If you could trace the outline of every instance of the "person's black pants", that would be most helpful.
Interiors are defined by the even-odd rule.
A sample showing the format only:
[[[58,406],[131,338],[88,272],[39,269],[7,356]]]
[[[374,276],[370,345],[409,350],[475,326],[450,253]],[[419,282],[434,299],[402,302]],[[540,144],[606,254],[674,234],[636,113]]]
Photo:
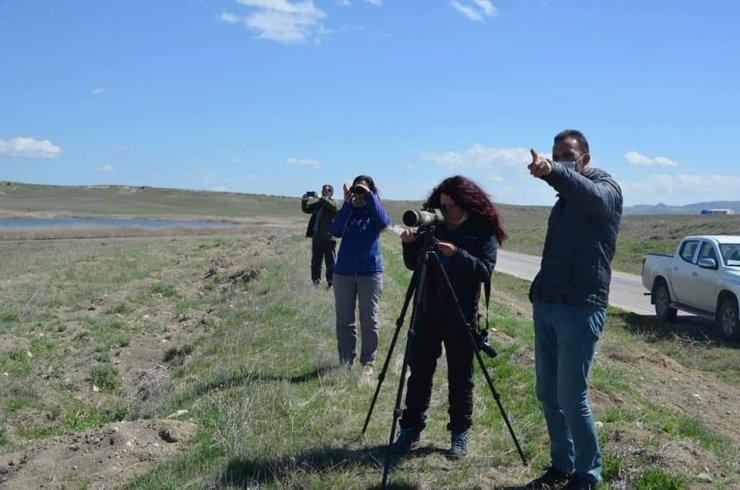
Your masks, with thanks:
[[[415,330],[415,337],[412,342],[409,362],[410,374],[407,385],[406,404],[400,423],[402,428],[414,428],[420,432],[426,425],[426,411],[429,406],[435,369],[444,344],[448,368],[448,378],[449,392],[448,397],[449,407],[448,411],[450,419],[447,429],[453,432],[466,431],[472,424],[473,400],[473,359],[474,353],[467,327],[460,324],[455,315],[434,311],[421,315]]]
[[[336,242],[332,240],[320,240],[312,237],[311,280],[316,284],[320,283],[321,274],[322,260],[324,261],[326,269],[326,279],[328,284],[332,285],[333,272],[336,259]]]

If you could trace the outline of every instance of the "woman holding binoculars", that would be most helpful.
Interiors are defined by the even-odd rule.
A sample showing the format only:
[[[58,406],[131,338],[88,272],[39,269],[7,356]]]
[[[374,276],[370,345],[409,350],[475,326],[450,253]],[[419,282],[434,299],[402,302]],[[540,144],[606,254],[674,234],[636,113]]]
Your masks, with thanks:
[[[382,288],[382,278],[383,268],[380,249],[380,232],[392,224],[389,216],[380,201],[375,183],[370,176],[360,175],[353,180],[352,186],[343,185],[344,202],[333,222],[330,230],[333,237],[342,238],[334,271],[334,288],[336,315],[336,329],[339,360],[341,364],[351,366],[356,355],[356,342],[357,338],[355,314],[355,307],[359,300],[359,309],[361,333],[361,344],[360,361],[363,366],[364,374],[372,376],[378,345],[378,318],[379,301]]]

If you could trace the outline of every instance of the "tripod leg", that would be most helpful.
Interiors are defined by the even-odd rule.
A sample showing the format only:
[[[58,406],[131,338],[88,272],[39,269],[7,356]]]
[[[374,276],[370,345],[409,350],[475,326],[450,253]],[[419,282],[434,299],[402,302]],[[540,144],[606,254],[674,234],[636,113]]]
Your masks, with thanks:
[[[492,378],[489,374],[481,355],[479,349],[475,348],[475,355],[489,387],[493,397],[497,404],[503,419],[511,436],[522,462],[525,467],[528,463],[522,449],[510,423],[510,422],[501,402],[499,394],[495,388]],[[471,341],[473,340],[471,335]]]
[[[438,268],[441,272],[448,291],[453,299],[455,307],[455,312],[459,320],[460,324],[467,327],[467,333],[475,354],[493,397],[496,402],[522,461],[524,466],[527,466],[527,461],[501,402],[500,397],[486,368],[480,353],[480,349],[475,339],[472,325],[467,322],[465,318],[449,278],[436,253],[430,251],[430,255],[437,261]]]
[[[399,316],[396,322],[396,328],[382,369],[378,377],[378,382],[362,431],[362,435],[364,435],[366,431],[383,382],[386,374],[399,333],[403,324],[404,318],[415,289],[415,280],[416,274],[414,271],[406,293],[406,297]]]
[[[411,319],[407,336],[407,341],[405,349],[400,377],[398,385],[389,440],[386,450],[381,487],[382,489],[386,489],[391,456],[391,449],[395,435],[396,428],[396,424],[402,413],[400,409],[409,361],[413,346],[419,310],[421,312],[427,271],[427,260],[423,259],[418,268],[418,273],[416,289],[414,295],[414,307],[412,311]],[[417,272],[415,271],[414,276],[416,276]]]

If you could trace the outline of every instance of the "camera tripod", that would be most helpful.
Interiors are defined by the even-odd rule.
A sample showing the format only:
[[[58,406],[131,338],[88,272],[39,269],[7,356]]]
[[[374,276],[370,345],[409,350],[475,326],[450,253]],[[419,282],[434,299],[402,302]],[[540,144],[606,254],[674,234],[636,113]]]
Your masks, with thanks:
[[[422,304],[427,278],[429,263],[434,262],[443,277],[446,290],[451,298],[460,328],[466,328],[474,352],[492,395],[496,402],[524,466],[528,464],[501,402],[500,397],[488,372],[480,353],[481,349],[493,358],[496,354],[495,350],[485,342],[485,336],[481,335],[465,318],[447,274],[434,248],[436,241],[433,234],[434,227],[419,228],[416,239],[423,241],[422,251],[408,287],[405,298],[382,370],[378,377],[378,383],[361,434],[365,434],[397,341],[412,296],[414,301],[397,391],[389,440],[386,450],[381,488],[386,488],[392,446],[396,430],[396,424],[402,413],[400,409],[408,365],[414,342],[419,314],[423,308]]]

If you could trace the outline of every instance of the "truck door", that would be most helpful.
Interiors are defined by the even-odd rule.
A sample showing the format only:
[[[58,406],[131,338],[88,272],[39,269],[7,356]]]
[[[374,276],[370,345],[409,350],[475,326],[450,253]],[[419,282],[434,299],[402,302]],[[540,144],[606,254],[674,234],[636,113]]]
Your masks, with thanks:
[[[681,245],[678,254],[674,256],[672,263],[671,277],[672,295],[672,299],[677,302],[694,306],[690,300],[696,271],[698,267],[696,264],[696,258],[699,248],[700,240],[685,240]]]
[[[691,305],[710,312],[715,312],[717,297],[717,286],[719,277],[719,269],[705,269],[696,265],[692,298],[696,304]],[[719,257],[714,244],[706,240],[701,243],[697,259],[697,264],[700,259],[705,258],[709,258],[714,259],[715,263],[719,264]]]

